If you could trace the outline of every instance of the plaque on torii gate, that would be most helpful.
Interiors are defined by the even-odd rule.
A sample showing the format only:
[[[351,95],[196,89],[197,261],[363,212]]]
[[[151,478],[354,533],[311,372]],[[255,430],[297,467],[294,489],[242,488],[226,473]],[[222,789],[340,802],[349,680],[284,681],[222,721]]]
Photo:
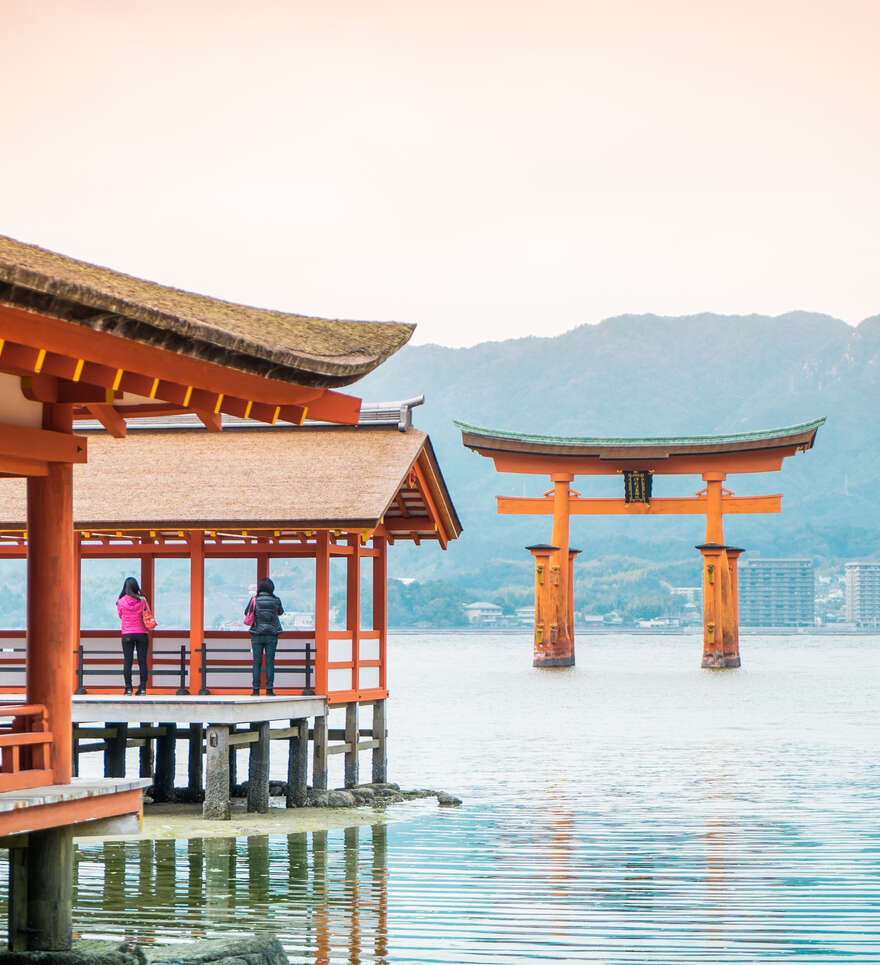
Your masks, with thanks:
[[[573,562],[577,552],[569,547],[570,515],[705,515],[705,541],[697,546],[703,557],[703,668],[721,669],[740,666],[739,642],[737,560],[744,550],[724,544],[723,514],[780,513],[782,495],[736,496],[723,485],[729,474],[778,471],[786,457],[811,449],[823,418],[806,424],[760,432],[713,436],[665,438],[577,438],[531,435],[485,429],[457,422],[465,446],[493,460],[497,471],[549,476],[554,488],[540,497],[497,497],[498,513],[553,515],[551,543],[527,547],[535,559],[535,608],[534,667],[572,666],[575,661],[574,647]],[[618,475],[623,479],[623,495],[619,498],[585,498],[571,488],[575,475]],[[706,486],[693,496],[654,497],[653,476],[662,475],[700,475]]]

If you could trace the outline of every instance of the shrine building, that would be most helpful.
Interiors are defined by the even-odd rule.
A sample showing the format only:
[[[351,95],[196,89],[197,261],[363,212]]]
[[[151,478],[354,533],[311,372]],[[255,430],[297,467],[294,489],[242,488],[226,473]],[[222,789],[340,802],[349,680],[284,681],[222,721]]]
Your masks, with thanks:
[[[62,951],[71,945],[72,838],[101,822],[139,820],[143,788],[174,794],[174,749],[183,720],[190,749],[190,789],[204,794],[207,816],[227,818],[237,746],[250,747],[249,810],[267,807],[269,740],[284,739],[290,746],[288,805],[304,804],[310,739],[315,787],[326,786],[326,761],[333,739],[343,740],[346,784],[357,783],[358,751],[372,750],[374,779],[385,779],[386,615],[386,549],[399,539],[448,543],[461,529],[427,436],[412,427],[409,403],[363,410],[360,397],[337,391],[367,374],[409,341],[413,325],[329,320],[252,308],[164,287],[0,236],[0,556],[27,559],[26,631],[6,630],[0,639],[0,843],[10,854],[9,949]],[[247,630],[206,630],[204,607],[204,561],[236,557],[253,559],[253,583],[280,562],[298,558],[314,568],[313,626],[281,634],[275,697],[249,697]],[[189,628],[164,625],[159,595],[146,696],[122,698],[117,633],[80,626],[80,562],[95,557],[136,559],[145,594],[153,594],[156,560],[181,556],[189,567]],[[84,780],[73,773],[93,721],[99,721],[105,778]],[[345,623],[330,627],[330,570],[344,568]],[[326,727],[332,704],[345,709],[345,730],[338,738]],[[125,775],[125,749],[141,746],[139,777]],[[369,574],[370,622],[360,625],[362,575]],[[371,741],[362,741],[357,708],[372,707]],[[197,420],[197,426],[154,425],[181,417]],[[251,459],[256,446],[267,458]]]

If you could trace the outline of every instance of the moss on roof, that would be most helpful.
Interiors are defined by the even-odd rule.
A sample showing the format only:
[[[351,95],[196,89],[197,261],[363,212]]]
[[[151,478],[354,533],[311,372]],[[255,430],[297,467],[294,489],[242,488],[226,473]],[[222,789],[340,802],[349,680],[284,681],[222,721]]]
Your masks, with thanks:
[[[34,311],[261,376],[299,384],[330,387],[347,385],[369,373],[408,341],[415,326],[403,323],[331,320],[250,307],[159,285],[0,236],[0,304]]]

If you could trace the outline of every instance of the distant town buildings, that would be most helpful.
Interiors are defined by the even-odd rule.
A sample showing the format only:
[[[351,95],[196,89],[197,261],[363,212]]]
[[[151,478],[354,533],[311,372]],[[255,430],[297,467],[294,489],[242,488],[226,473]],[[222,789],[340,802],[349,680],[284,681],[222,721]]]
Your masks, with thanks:
[[[470,625],[494,626],[499,623],[502,615],[502,607],[493,603],[484,601],[479,601],[468,604],[463,607]]]
[[[847,622],[854,624],[860,628],[880,628],[880,562],[850,562],[845,565],[845,609]]]
[[[813,561],[806,559],[753,559],[739,564],[740,625],[745,626],[778,627],[804,627],[813,626],[815,621],[815,584]]]

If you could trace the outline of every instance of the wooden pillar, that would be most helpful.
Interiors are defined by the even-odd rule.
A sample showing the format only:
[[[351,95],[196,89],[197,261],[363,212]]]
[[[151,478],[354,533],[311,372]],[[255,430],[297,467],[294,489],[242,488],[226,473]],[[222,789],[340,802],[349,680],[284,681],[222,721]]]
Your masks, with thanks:
[[[569,590],[569,565],[570,484],[574,476],[568,473],[554,473],[551,477],[553,484],[553,516],[552,545],[557,548],[551,553],[549,581],[550,615],[549,638],[547,642],[548,657],[540,665],[547,667],[573,666],[575,661],[573,636],[568,630],[573,624],[572,602]]]
[[[206,730],[205,742],[206,750],[205,798],[203,804],[203,817],[213,820],[228,820],[230,816],[230,765],[229,726],[210,724]]]
[[[308,719],[297,719],[290,721],[291,726],[297,728],[297,735],[290,738],[289,747],[286,806],[289,808],[306,806],[307,800],[308,731],[309,731]]]
[[[533,667],[548,667],[557,666],[551,646],[551,627],[554,617],[554,612],[551,594],[551,558],[558,548],[548,544],[536,544],[525,548],[533,555],[535,562],[535,605],[533,651]]]
[[[317,695],[326,696],[328,692],[329,668],[329,592],[330,574],[329,531],[323,530],[316,534],[316,585],[315,608],[315,691]]]
[[[377,552],[373,559],[373,629],[379,633],[379,688],[387,692],[387,630],[388,626],[387,613],[387,539],[383,536],[373,536],[373,546]]]
[[[190,560],[190,605],[189,694],[208,693],[207,689],[202,687],[202,647],[204,640],[204,531],[194,529],[189,536]]]
[[[726,610],[724,587],[725,573],[729,589],[729,576],[727,559],[724,553],[724,546],[716,543],[706,543],[698,546],[703,558],[704,629],[702,667],[712,669],[723,669],[729,665],[725,662]]]
[[[257,586],[262,580],[270,577],[270,558],[268,552],[260,552],[257,556]],[[263,542],[262,540],[258,542]]]
[[[176,744],[177,728],[175,723],[164,723],[160,725],[164,730],[164,734],[157,738],[156,757],[156,765],[154,778],[153,799],[156,803],[174,801],[175,797],[174,790],[176,763]]]
[[[346,575],[346,624],[347,630],[351,637],[351,654],[352,658],[351,689],[357,694],[360,688],[359,681],[360,641],[360,604],[361,600],[360,589],[361,547],[360,536],[353,534],[348,537],[348,542],[351,552],[347,558]]]
[[[256,730],[258,734],[258,740],[249,745],[249,755],[247,801],[247,812],[267,813],[269,806],[269,754],[270,748],[269,721],[251,723],[251,728]]]
[[[237,747],[233,745],[229,745],[228,764],[230,794],[237,785]],[[234,728],[229,731],[232,732]]]
[[[75,629],[74,642],[74,649],[72,657],[74,671],[73,676],[73,693],[77,692],[80,685],[76,675],[77,657],[77,651],[81,645],[81,579],[82,571],[81,534],[75,531],[74,536],[74,583],[73,596],[74,612],[73,621]],[[82,684],[85,686],[85,677]]]
[[[72,498],[72,464],[49,462],[47,476],[32,476],[27,479],[28,574],[27,593],[27,657],[26,680],[27,704],[45,704],[52,734],[51,759],[56,783],[69,784],[72,774],[72,746],[71,707],[75,667],[73,656],[78,638]],[[72,407],[68,405],[43,405],[43,429],[72,434]],[[51,605],[47,605],[47,593],[51,594]]]
[[[378,742],[378,746],[374,747],[372,753],[372,782],[377,783],[385,783],[387,779],[387,736],[386,699],[374,701],[372,711],[372,739]]]
[[[358,749],[359,737],[358,714],[358,704],[356,700],[346,704],[345,713],[345,740],[347,747],[344,756],[344,787],[349,788],[357,786],[359,782],[359,754]]]
[[[143,743],[139,749],[139,776],[142,778],[152,778],[154,771],[154,751],[153,738],[148,736],[143,739]],[[141,728],[152,727],[152,722],[141,722]]]
[[[328,781],[327,770],[327,716],[322,716],[314,718],[313,733],[313,768],[312,787],[317,790],[326,790]]]
[[[190,723],[189,732],[188,765],[188,789],[193,800],[198,800],[202,790],[203,776],[203,767],[202,744],[203,734],[202,723]]]
[[[744,551],[742,548],[727,546],[726,551],[728,563],[730,583],[730,599],[728,619],[728,632],[725,636],[725,655],[728,661],[728,666],[740,666],[741,662],[739,646],[739,614],[738,591],[738,560]]]
[[[142,592],[155,616],[155,557],[151,554],[142,554],[140,558],[140,567],[141,573],[140,584]],[[148,688],[153,685],[152,671],[153,667],[153,649],[152,632],[148,631],[150,637],[147,655],[147,682]]]
[[[574,589],[573,566],[575,559],[582,552],[578,549],[569,548],[568,573],[569,626],[568,627],[570,639],[572,640],[572,653],[574,658],[574,642],[575,638],[574,619]]]
[[[706,484],[706,521],[705,544],[724,544],[722,507],[723,484],[726,476],[723,472],[706,472],[701,475]]]
[[[116,723],[106,723],[105,727],[114,731],[114,735],[106,737],[104,755],[104,778],[125,778],[127,737],[128,727],[127,723]]]

